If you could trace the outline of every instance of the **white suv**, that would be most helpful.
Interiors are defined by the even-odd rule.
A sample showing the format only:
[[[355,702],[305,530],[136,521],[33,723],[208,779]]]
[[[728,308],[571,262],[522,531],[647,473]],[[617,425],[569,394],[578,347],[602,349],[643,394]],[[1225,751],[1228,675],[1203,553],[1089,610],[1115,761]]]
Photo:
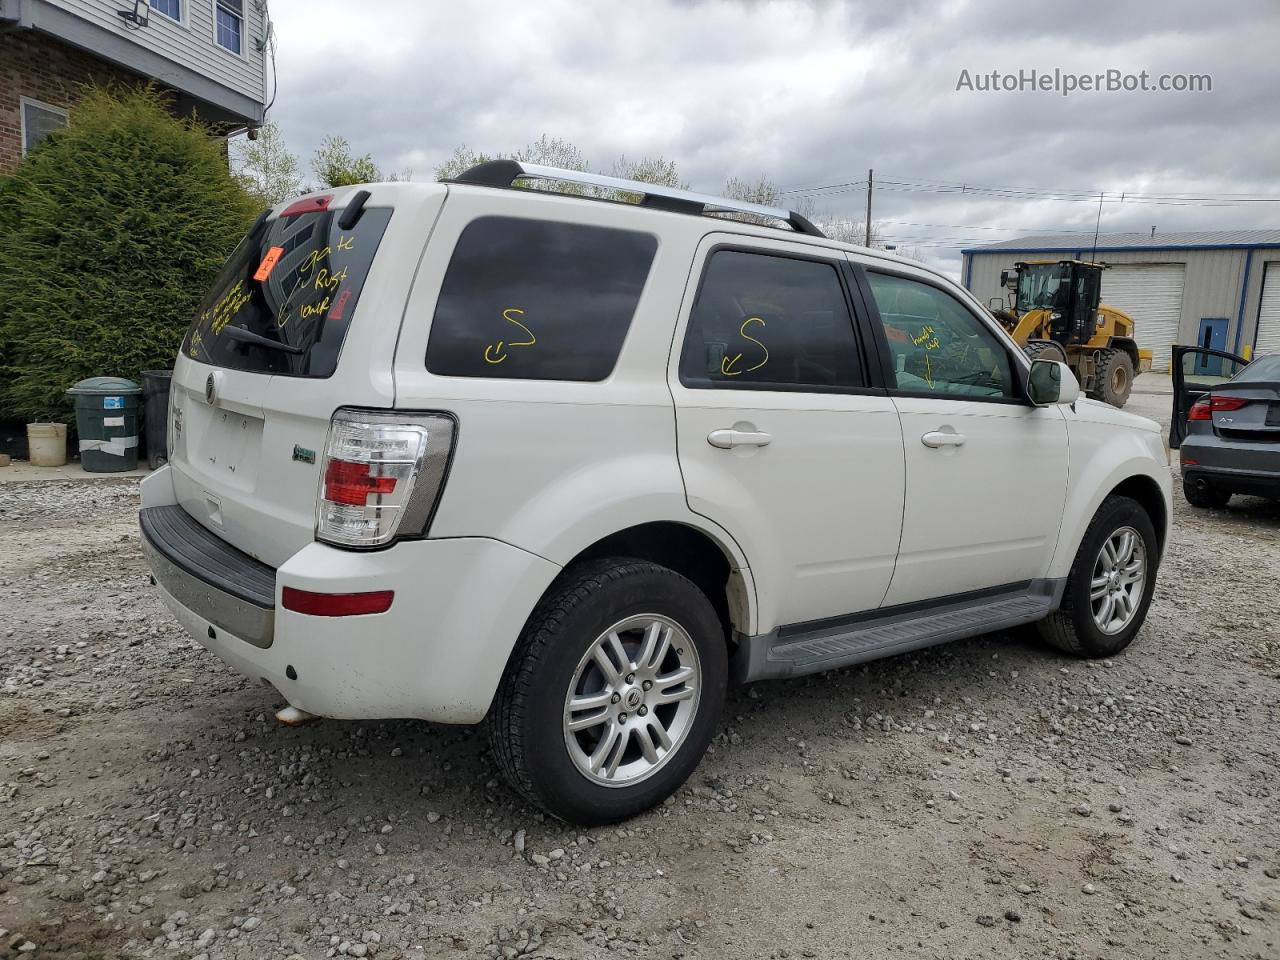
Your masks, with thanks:
[[[241,672],[275,687],[291,715],[487,723],[496,759],[516,789],[557,817],[585,824],[620,820],[663,800],[693,772],[716,728],[727,684],[812,673],[1034,621],[1052,644],[1079,656],[1110,656],[1127,646],[1145,619],[1170,518],[1170,473],[1157,424],[1083,398],[1065,365],[1026,358],[967,291],[919,263],[829,240],[792,212],[567,171],[494,161],[445,184],[376,184],[308,196],[264,214],[229,260],[186,335],[173,379],[168,465],[143,482],[143,548],[166,602],[195,637]],[[539,178],[565,192],[512,187]]]

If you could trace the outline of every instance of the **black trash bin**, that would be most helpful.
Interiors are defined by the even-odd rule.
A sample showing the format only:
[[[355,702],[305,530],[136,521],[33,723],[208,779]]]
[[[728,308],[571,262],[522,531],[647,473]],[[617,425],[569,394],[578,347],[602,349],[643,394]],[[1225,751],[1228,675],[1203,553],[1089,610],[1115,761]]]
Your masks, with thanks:
[[[172,370],[147,370],[143,372],[144,428],[144,438],[149,468],[154,470],[167,460],[167,426]]]
[[[96,377],[83,380],[65,392],[74,400],[82,468],[89,473],[123,472],[137,467],[138,411],[141,389],[133,381],[116,377]]]

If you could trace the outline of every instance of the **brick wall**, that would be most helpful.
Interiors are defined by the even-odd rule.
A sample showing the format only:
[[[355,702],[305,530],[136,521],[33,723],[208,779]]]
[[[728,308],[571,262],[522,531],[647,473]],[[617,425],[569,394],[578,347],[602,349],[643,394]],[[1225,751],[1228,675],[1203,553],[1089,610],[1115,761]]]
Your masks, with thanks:
[[[139,79],[131,73],[45,35],[29,30],[0,31],[0,174],[11,173],[22,158],[20,98],[25,96],[53,106],[68,107],[84,84]]]

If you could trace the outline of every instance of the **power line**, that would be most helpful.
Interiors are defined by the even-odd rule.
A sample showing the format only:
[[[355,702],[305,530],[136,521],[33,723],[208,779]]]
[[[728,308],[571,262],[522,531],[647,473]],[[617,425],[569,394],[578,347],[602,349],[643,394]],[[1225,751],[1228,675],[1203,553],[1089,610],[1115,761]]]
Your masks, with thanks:
[[[1010,232],[1018,232],[1022,231],[1049,234],[1055,233],[1068,234],[1077,234],[1083,231],[1076,229],[1046,228],[1022,226],[975,225],[940,224],[915,222],[887,219],[880,219],[878,223],[930,228],[970,230],[990,230]]]
[[[1061,190],[985,185],[888,177],[881,177],[876,184],[877,189],[893,192],[925,192],[938,194],[969,195],[986,199],[1006,199],[1028,202],[1044,200],[1094,203],[1101,197],[1104,203],[1127,203],[1178,206],[1239,206],[1255,203],[1280,203],[1280,196],[1236,193],[1210,194],[1204,195],[1172,193],[1132,193],[1128,191],[1082,190]],[[780,195],[831,196],[865,189],[868,181],[860,180],[780,190]]]

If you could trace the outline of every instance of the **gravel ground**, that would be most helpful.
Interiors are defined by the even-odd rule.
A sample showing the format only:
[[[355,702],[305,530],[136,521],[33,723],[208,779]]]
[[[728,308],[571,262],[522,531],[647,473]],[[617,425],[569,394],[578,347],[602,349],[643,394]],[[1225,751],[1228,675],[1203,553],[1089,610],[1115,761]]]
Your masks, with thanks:
[[[476,730],[413,722],[277,726],[273,691],[241,679],[185,636],[148,586],[135,529],[136,480],[0,484],[0,957],[357,957],[988,958],[1280,957],[1280,598],[1280,504],[1238,497],[1226,511],[1193,511],[1182,502],[1148,622],[1128,653],[1102,664],[1068,660],[1013,635],[994,635],[817,677],[733,690],[719,737],[692,781],[663,807],[619,828],[576,830],[546,820],[504,787]]]

